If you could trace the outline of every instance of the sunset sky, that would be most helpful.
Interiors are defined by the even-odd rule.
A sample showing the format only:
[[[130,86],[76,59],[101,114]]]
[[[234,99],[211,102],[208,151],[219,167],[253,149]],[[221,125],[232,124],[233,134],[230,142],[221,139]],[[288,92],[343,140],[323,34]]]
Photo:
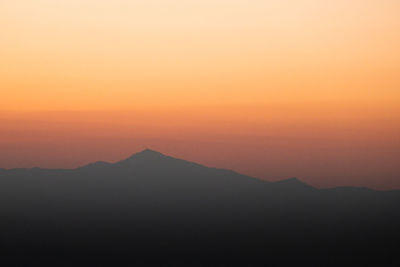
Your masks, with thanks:
[[[0,2],[0,168],[33,167],[69,168],[100,160],[116,161],[145,148],[151,148],[170,155],[212,166],[231,169],[268,180],[277,180],[295,176],[317,187],[348,185],[366,186],[381,189],[400,188],[400,0],[142,0],[14,0]]]

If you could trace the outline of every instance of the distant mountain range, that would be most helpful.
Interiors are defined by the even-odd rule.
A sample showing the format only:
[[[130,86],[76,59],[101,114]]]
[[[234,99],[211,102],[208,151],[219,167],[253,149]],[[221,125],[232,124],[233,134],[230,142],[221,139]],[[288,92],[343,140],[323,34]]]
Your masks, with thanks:
[[[254,183],[268,185],[277,189],[287,190],[315,190],[317,189],[294,177],[276,182],[271,182],[244,175],[230,170],[214,168],[210,168],[196,163],[168,156],[156,151],[150,149],[146,149],[133,155],[126,159],[113,163],[101,161],[96,162],[74,169],[54,169],[30,168],[0,169],[1,178],[12,177],[22,178],[28,176],[32,177],[38,175],[42,178],[51,175],[64,175],[78,176],[81,174],[86,175],[89,171],[91,175],[96,175],[99,179],[104,176],[104,172],[113,172],[110,177],[117,177],[119,174],[123,176],[130,175],[132,179],[137,179],[139,174],[163,176],[167,178],[172,182],[176,177],[187,175],[187,179],[193,178],[205,174],[200,180],[211,180],[216,176],[231,176],[228,184],[234,180],[251,181]],[[345,186],[331,189],[342,190],[366,190],[375,191],[375,190],[359,187],[343,187]],[[211,182],[218,182],[218,178],[217,180]]]
[[[377,191],[365,188],[343,187],[328,189],[317,189],[295,178],[274,182],[270,182],[243,175],[230,170],[210,168],[191,162],[167,156],[155,151],[147,149],[117,163],[97,162],[75,169],[0,169],[0,210],[2,217],[0,234],[3,238],[4,251],[18,264],[15,254],[24,255],[22,262],[28,266],[36,264],[53,264],[56,259],[59,263],[87,266],[97,266],[108,263],[112,266],[119,260],[129,267],[133,264],[163,266],[190,265],[259,266],[274,265],[291,265],[299,261],[309,266],[341,266],[352,261],[353,266],[368,263],[390,264],[399,262],[395,254],[399,233],[400,217],[399,213],[400,191]]]

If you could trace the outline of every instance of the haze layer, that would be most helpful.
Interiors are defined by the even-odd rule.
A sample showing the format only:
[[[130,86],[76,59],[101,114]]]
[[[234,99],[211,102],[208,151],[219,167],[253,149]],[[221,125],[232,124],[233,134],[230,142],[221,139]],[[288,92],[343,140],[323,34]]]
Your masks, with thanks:
[[[379,188],[400,188],[400,168],[397,163],[400,156],[400,109],[398,105],[400,98],[400,2],[396,0],[326,0],[204,1],[150,0],[146,1],[110,0],[31,1],[20,0],[0,2],[0,76],[0,167],[72,167],[98,160],[117,160],[146,147],[209,165],[234,169],[247,174],[268,179],[279,179],[296,176],[316,186],[361,185]]]

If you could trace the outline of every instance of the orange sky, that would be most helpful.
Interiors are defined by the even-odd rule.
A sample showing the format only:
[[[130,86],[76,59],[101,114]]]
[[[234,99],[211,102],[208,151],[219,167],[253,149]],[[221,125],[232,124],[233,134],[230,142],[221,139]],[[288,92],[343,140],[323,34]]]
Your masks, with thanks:
[[[249,0],[245,1],[231,0],[158,0],[137,1],[125,0],[16,0],[0,2],[0,167],[72,167],[98,160],[117,160],[146,147],[209,165],[228,168],[271,180],[296,176],[316,186],[363,185],[378,188],[400,188],[400,141],[400,2],[396,0]]]

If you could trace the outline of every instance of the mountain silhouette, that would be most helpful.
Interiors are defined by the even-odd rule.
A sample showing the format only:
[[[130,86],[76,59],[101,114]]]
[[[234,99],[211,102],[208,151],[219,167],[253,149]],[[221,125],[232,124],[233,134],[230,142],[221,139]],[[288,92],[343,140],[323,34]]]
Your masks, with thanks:
[[[9,256],[12,264],[22,266],[45,265],[102,266],[163,266],[167,265],[198,266],[290,266],[297,264],[312,266],[362,266],[374,264],[380,266],[400,263],[396,255],[399,235],[400,216],[398,210],[400,199],[400,191],[382,191],[353,187],[341,187],[326,189],[317,189],[295,178],[274,182],[266,181],[225,169],[211,168],[192,162],[168,156],[154,150],[146,149],[118,162],[112,163],[98,161],[75,169],[0,169],[0,199],[2,251]]]
[[[301,181],[297,178],[293,177],[285,180],[283,180],[276,182],[275,183],[276,188],[298,191],[299,190],[315,190],[315,188]]]

